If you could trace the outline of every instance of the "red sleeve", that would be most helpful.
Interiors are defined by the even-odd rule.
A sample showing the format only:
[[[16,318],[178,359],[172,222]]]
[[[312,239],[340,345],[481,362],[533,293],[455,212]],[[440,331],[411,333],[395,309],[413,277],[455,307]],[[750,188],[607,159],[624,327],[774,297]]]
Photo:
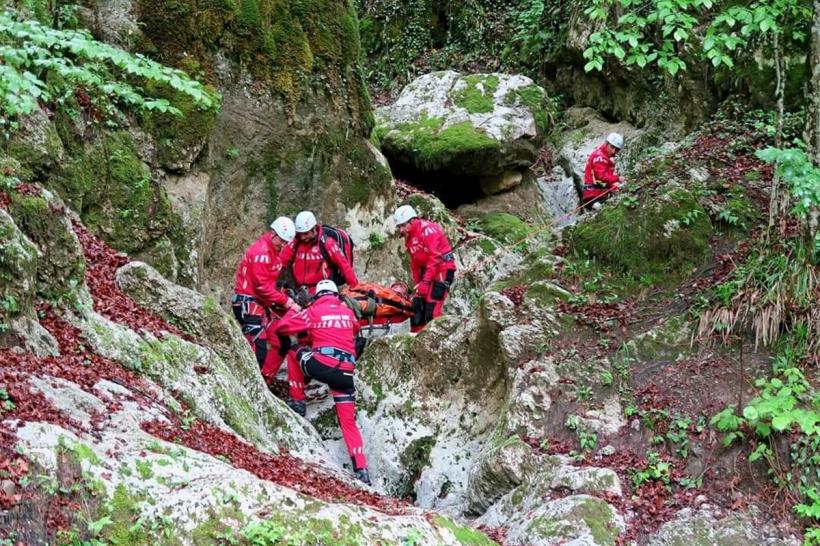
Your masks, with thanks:
[[[596,180],[609,184],[615,183],[619,181],[619,177],[615,173],[614,165],[604,157],[602,155],[594,158],[592,167]]]
[[[407,249],[409,255],[410,253],[410,266],[412,281],[414,285],[418,284],[421,280],[421,272],[423,265],[413,258],[413,256],[410,252],[409,239],[409,235],[405,240],[405,246]]]
[[[290,266],[295,256],[296,246],[297,241],[295,239],[283,247],[279,254],[278,259],[281,265],[281,269],[284,269]]]
[[[410,266],[411,270],[411,274],[413,283],[415,285],[421,282],[422,278],[422,271],[421,273],[422,268],[421,264],[411,258]]]
[[[348,286],[353,287],[359,284],[356,274],[351,264],[341,250],[336,240],[326,236],[325,243],[325,249],[330,259],[342,273]]]
[[[269,255],[260,254],[253,257],[250,266],[250,275],[254,288],[254,293],[263,301],[259,302],[266,306],[273,304],[284,306],[287,302],[287,296],[276,288],[277,279],[281,270],[281,265],[278,260],[271,263],[271,259]]]
[[[275,329],[275,333],[279,335],[283,335],[287,336],[309,331],[310,327],[310,322],[307,309],[297,312],[290,312],[281,319]]]
[[[444,255],[451,251],[451,246],[441,228],[437,226],[435,227],[430,226],[423,234],[425,248],[430,257],[425,269],[423,282],[432,282],[434,278],[439,272],[440,267],[444,262]]]

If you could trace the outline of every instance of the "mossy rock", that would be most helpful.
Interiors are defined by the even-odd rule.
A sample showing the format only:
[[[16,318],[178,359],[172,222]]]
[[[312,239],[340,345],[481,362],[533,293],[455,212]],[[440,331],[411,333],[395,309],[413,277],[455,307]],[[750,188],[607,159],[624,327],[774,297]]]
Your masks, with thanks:
[[[132,254],[148,248],[179,227],[181,220],[173,213],[171,204],[162,186],[152,178],[149,168],[140,160],[132,136],[122,131],[104,135],[97,141],[82,148],[67,165],[52,176],[49,183],[80,215],[85,225],[100,235],[115,248]]]
[[[153,112],[146,114],[141,124],[154,138],[157,145],[157,154],[159,162],[168,169],[178,171],[187,170],[212,132],[217,118],[217,110],[199,108],[189,96],[166,86],[148,84],[145,91],[153,97],[167,100],[181,111],[181,115],[174,115],[169,113]],[[214,97],[218,96],[216,89],[206,85],[206,90]]]
[[[553,514],[535,518],[529,525],[529,537],[548,538],[571,540],[581,534],[589,533],[596,546],[614,546],[619,533],[618,528],[613,524],[614,514],[613,509],[605,502],[597,498],[584,496],[569,497],[564,506]]]
[[[423,171],[434,171],[446,168],[453,172],[470,172],[472,165],[480,162],[488,156],[494,157],[501,153],[501,143],[490,136],[486,132],[466,121],[443,127],[444,119],[423,117],[416,123],[403,123],[392,129],[377,128],[376,135],[380,142],[385,153],[393,157],[397,157]]]
[[[42,254],[37,270],[38,287],[37,292],[40,296],[49,300],[59,300],[66,297],[72,297],[75,290],[83,284],[86,264],[82,248],[65,213],[64,205],[52,196],[23,195],[16,192],[11,192],[12,202],[10,211],[17,224],[37,246]]]
[[[525,301],[532,301],[537,307],[551,307],[560,302],[569,301],[572,296],[572,293],[552,282],[544,281],[536,281],[528,287],[524,295]]]
[[[430,454],[437,440],[432,436],[425,436],[414,440],[409,444],[400,457],[400,462],[406,471],[406,475],[401,481],[398,487],[397,493],[400,498],[415,498],[414,486],[424,469],[429,466],[430,458]]]
[[[334,79],[341,81],[343,74],[353,80],[359,77],[355,71],[360,51],[360,41],[355,10],[349,2],[325,2],[318,0],[206,0],[195,5],[181,0],[138,0],[136,11],[143,26],[144,38],[141,49],[160,58],[164,62],[202,75],[207,79],[213,79],[217,53],[243,64],[256,80],[266,83],[294,105],[304,94],[306,81],[315,74],[335,72]]]
[[[534,84],[511,90],[505,98],[505,102],[510,105],[522,105],[528,107],[532,112],[540,134],[545,135],[549,132],[557,112],[545,91],[539,85]]]
[[[527,255],[521,263],[511,275],[495,283],[490,289],[499,292],[508,287],[524,285],[530,285],[554,277],[555,273],[556,258],[546,249],[540,249]]]
[[[488,214],[479,219],[479,223],[480,229],[489,236],[505,244],[514,244],[522,242],[529,234],[533,230],[530,226],[518,217],[508,213],[502,212],[498,212]]]
[[[460,544],[464,546],[497,546],[497,543],[493,541],[483,533],[474,529],[460,525],[448,518],[443,516],[436,516],[432,519],[434,524],[449,530]]]
[[[634,279],[649,278],[663,285],[668,285],[688,274],[693,268],[704,263],[710,254],[709,240],[714,231],[708,216],[693,194],[684,189],[673,189],[659,198],[646,199],[634,209],[623,203],[607,203],[594,218],[571,229],[567,235],[567,242],[573,254],[579,258],[591,258],[615,273],[626,275]]]
[[[36,288],[36,276],[39,258],[39,253],[36,247],[16,225],[13,218],[4,210],[0,207],[0,334],[4,333],[9,327],[9,322],[11,318],[20,314],[30,308]]]

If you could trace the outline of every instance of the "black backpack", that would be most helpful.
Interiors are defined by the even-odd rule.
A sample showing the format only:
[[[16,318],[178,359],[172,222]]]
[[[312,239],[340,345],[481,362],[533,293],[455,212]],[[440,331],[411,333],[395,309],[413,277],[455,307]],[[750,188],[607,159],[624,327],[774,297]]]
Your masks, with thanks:
[[[343,254],[351,265],[353,265],[353,251],[354,245],[348,233],[344,229],[322,224],[322,235],[320,241],[320,249],[325,260],[331,269],[331,279],[338,286],[343,286],[346,282],[344,276],[335,264],[330,259],[326,249],[326,244],[327,238],[333,238],[337,243]]]

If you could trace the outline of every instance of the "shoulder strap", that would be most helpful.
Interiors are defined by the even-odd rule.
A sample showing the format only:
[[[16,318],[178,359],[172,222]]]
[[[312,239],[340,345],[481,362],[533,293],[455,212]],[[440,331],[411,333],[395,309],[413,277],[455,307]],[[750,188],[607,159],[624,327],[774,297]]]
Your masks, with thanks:
[[[326,262],[330,262],[329,255],[326,248],[327,240],[327,235],[323,232],[320,238],[319,243],[320,251],[323,257]],[[332,262],[331,265],[335,265]]]

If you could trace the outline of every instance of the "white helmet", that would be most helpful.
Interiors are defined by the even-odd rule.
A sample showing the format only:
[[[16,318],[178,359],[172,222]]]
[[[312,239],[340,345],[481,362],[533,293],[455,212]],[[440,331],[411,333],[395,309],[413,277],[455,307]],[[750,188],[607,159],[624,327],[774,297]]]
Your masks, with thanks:
[[[316,286],[316,294],[317,296],[324,292],[330,292],[338,294],[338,288],[335,282],[331,280],[326,279],[318,282]]]
[[[402,205],[395,211],[394,215],[394,219],[396,226],[401,225],[407,222],[413,218],[417,218],[417,213],[413,207],[409,205]]]
[[[274,233],[286,242],[291,242],[295,236],[295,227],[293,221],[286,217],[278,217],[270,226]]]
[[[618,133],[613,132],[608,135],[606,142],[618,149],[622,149],[624,146],[624,139],[622,135]]]
[[[314,214],[310,211],[301,211],[295,218],[295,229],[296,233],[305,233],[309,231],[316,226],[317,222]]]

